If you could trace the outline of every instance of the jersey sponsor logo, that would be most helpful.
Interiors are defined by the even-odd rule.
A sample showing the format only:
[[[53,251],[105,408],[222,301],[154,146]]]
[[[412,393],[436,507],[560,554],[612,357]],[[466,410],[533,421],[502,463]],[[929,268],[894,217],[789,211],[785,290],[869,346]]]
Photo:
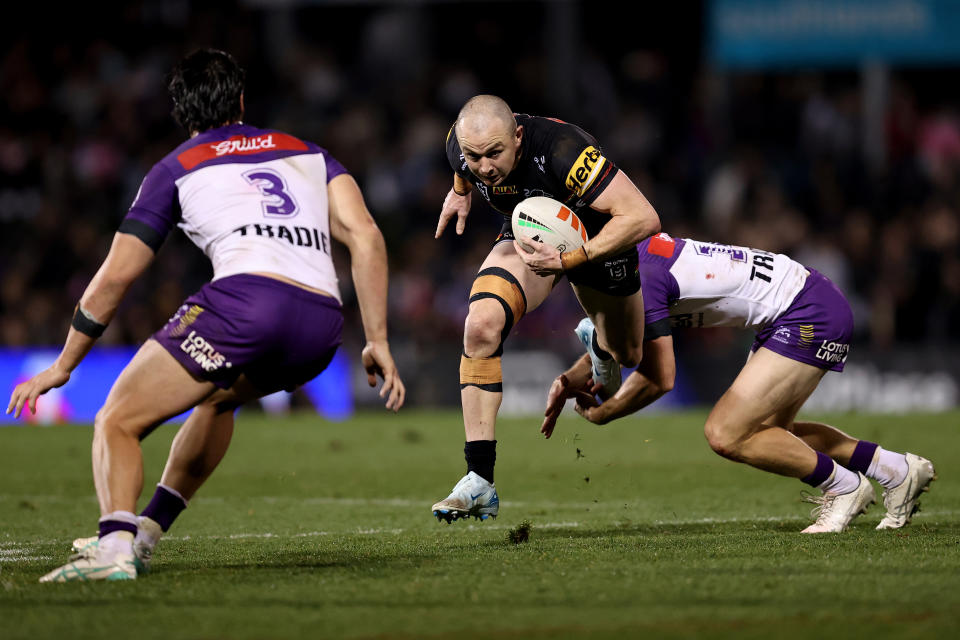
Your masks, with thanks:
[[[816,358],[829,363],[834,363],[845,362],[849,351],[849,344],[826,340],[823,340],[816,353]]]
[[[198,363],[203,370],[209,372],[223,367],[228,368],[232,368],[232,363],[226,360],[225,356],[217,351],[206,339],[198,335],[192,330],[185,340],[180,344],[180,349],[196,362]]]
[[[292,246],[312,248],[325,254],[329,255],[329,240],[327,234],[317,229],[300,226],[292,226],[280,224],[265,224],[253,223],[234,228],[233,233],[237,233],[241,236],[254,235],[261,237],[274,238],[286,241]]]
[[[666,258],[672,258],[676,244],[674,239],[666,233],[659,233],[650,238],[646,251],[650,254]]]
[[[501,186],[493,186],[493,195],[517,195],[518,191],[517,187],[513,185],[505,185]]]
[[[191,148],[179,154],[177,158],[184,169],[189,171],[204,162],[226,156],[242,156],[271,151],[308,151],[307,144],[292,136],[277,132],[253,137],[233,136],[226,140],[208,144],[202,144]]]
[[[717,244],[718,243],[709,243],[695,242],[693,245],[697,255],[708,257],[717,254],[725,254],[729,255],[730,259],[737,262],[747,262],[748,254],[747,249],[743,247]]]
[[[595,181],[606,160],[599,150],[592,146],[587,146],[581,153],[568,173],[566,179],[566,185],[569,190],[582,198]]]

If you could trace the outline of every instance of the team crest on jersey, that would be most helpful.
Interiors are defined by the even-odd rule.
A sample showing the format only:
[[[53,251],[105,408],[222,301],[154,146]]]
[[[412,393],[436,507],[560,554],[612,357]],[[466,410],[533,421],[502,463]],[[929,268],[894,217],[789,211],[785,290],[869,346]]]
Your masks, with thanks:
[[[592,146],[587,146],[581,153],[568,173],[566,179],[566,187],[578,196],[582,198],[595,182],[605,163],[605,159],[599,150]]]
[[[504,185],[500,186],[493,186],[493,195],[517,195],[518,193],[517,187],[514,185]]]

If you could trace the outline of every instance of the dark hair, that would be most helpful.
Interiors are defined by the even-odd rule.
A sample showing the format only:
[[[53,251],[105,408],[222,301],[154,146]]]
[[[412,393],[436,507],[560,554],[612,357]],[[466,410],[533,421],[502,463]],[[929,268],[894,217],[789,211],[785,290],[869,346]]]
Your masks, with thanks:
[[[243,91],[245,72],[230,54],[214,49],[200,49],[188,55],[173,68],[168,77],[168,88],[174,103],[172,114],[175,120],[189,132],[200,132],[241,120],[243,112],[241,98]]]

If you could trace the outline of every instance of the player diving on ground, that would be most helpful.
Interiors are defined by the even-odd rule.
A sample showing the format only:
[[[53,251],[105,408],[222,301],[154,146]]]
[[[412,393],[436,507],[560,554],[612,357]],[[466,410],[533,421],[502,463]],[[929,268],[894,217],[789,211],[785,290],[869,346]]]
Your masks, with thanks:
[[[541,433],[550,438],[567,398],[575,397],[577,413],[593,423],[604,424],[642,409],[673,388],[675,373],[672,327],[740,327],[758,332],[745,366],[711,411],[704,427],[710,447],[719,455],[772,473],[797,478],[823,492],[813,498],[815,520],[803,533],[841,532],[876,499],[869,477],[884,487],[883,500],[886,512],[877,529],[897,529],[909,523],[918,506],[917,500],[936,476],[930,461],[911,453],[901,454],[850,436],[831,425],[796,420],[799,410],[828,371],[842,372],[848,355],[854,318],[843,293],[825,276],[782,255],[753,249],[657,235],[638,244],[646,327],[643,359],[614,395],[599,403],[592,394],[598,387],[591,379],[591,360],[598,358],[590,339],[585,339],[586,354],[551,384]],[[578,335],[595,333],[589,317],[580,322]]]

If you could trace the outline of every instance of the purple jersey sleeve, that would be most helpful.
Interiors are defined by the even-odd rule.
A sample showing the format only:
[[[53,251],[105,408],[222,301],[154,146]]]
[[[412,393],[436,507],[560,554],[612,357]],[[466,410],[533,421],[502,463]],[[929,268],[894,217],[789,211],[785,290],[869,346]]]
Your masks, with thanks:
[[[342,164],[325,150],[321,150],[326,163],[327,183],[329,183],[334,178],[340,175],[349,173]]]
[[[135,235],[156,251],[180,217],[180,209],[176,185],[170,171],[161,163],[157,163],[144,178],[135,200],[119,228],[120,232]]]
[[[638,267],[641,280],[642,293],[644,304],[645,324],[650,325],[665,318],[670,318],[669,304],[679,298],[679,287],[677,281],[667,268],[661,265],[641,262]]]

